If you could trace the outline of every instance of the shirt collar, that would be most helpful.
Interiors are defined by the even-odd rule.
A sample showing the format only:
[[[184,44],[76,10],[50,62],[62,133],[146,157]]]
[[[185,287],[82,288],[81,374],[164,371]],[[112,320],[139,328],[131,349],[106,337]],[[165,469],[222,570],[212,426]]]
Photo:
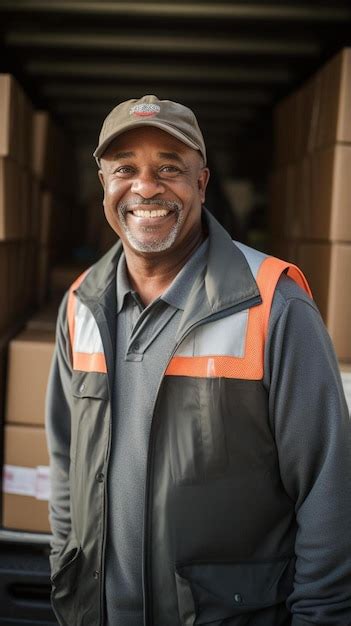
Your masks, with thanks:
[[[208,237],[201,244],[178,273],[164,293],[159,298],[168,304],[178,309],[184,310],[186,302],[192,286],[194,278],[205,268],[207,260],[208,244]],[[118,262],[116,275],[117,295],[117,314],[122,310],[126,296],[135,292],[130,285],[124,252],[122,252]]]
[[[191,290],[193,283],[195,277],[205,268],[207,260],[208,242],[208,237],[201,244],[178,273],[169,286],[161,296],[161,299],[170,305],[182,310],[184,310],[188,296]]]
[[[120,313],[123,307],[125,298],[127,295],[133,291],[130,285],[128,276],[127,269],[124,252],[122,252],[118,261],[116,276],[116,283],[117,305],[117,313]]]

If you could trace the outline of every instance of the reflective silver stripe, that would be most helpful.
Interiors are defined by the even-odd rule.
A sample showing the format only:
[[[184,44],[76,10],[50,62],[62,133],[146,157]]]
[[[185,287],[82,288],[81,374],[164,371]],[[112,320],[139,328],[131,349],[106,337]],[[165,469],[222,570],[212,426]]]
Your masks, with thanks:
[[[252,273],[255,279],[257,278],[258,271],[262,263],[268,256],[268,255],[257,250],[251,248],[240,242],[236,241],[235,240],[235,244],[240,250],[244,255],[248,263]]]
[[[103,346],[99,330],[95,320],[89,309],[76,298],[75,324],[74,345],[74,352],[92,354],[103,353]]]
[[[244,310],[237,313],[203,325],[197,328],[191,333],[186,338],[179,347],[175,356],[225,356],[244,357],[249,310]],[[234,242],[245,256],[255,280],[262,263],[268,256],[239,242]]]
[[[182,343],[176,353],[176,356],[202,356],[213,355],[220,356],[222,355],[240,357],[244,355],[245,342],[249,310],[244,310],[237,313],[203,325],[195,329]]]

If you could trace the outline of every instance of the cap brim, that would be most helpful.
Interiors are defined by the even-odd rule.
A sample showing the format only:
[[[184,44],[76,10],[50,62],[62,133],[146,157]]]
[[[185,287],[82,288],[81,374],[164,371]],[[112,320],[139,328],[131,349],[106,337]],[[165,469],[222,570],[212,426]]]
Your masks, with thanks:
[[[113,133],[103,142],[96,149],[92,155],[99,160],[107,148],[114,139],[125,132],[143,126],[151,126],[156,127],[164,131],[178,139],[189,147],[194,149],[200,151],[206,163],[206,155],[201,147],[191,140],[177,129],[175,129],[169,125],[164,124],[156,120],[152,119],[153,120],[144,120],[128,124],[114,133]]]

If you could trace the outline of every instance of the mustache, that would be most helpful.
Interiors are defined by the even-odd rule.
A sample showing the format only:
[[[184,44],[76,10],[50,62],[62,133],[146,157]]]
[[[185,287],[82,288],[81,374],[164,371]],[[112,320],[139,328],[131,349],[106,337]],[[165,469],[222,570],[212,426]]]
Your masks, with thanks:
[[[179,213],[182,208],[182,203],[173,201],[169,201],[159,198],[149,199],[137,199],[134,201],[126,202],[122,202],[118,205],[118,209],[124,217],[129,210],[131,210],[137,206],[145,206],[156,205],[169,210]]]

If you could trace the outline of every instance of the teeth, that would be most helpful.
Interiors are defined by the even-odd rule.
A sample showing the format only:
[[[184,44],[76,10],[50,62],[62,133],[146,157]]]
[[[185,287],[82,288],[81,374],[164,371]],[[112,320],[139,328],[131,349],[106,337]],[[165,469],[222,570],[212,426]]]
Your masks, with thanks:
[[[143,210],[139,209],[133,211],[133,215],[143,218],[148,218],[163,217],[168,215],[169,211],[165,209],[151,210]]]

